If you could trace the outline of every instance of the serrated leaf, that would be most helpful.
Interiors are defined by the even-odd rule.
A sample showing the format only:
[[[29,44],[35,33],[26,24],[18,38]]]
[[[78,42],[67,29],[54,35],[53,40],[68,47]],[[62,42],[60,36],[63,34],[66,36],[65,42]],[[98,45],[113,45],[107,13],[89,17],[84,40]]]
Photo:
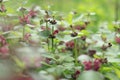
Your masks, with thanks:
[[[13,59],[16,63],[16,65],[23,69],[25,68],[25,64],[21,61],[15,56],[12,56]]]
[[[110,79],[111,80],[119,80],[119,78],[113,73],[106,73],[105,76],[106,77]]]
[[[71,13],[69,14],[68,15],[66,19],[70,25],[71,23],[72,25],[73,14]]]
[[[88,80],[89,77],[89,80],[104,80],[103,75],[100,73],[95,71],[89,70],[91,71],[85,71],[81,74],[79,76],[77,80]]]
[[[73,37],[69,36],[71,35],[66,35],[63,37],[56,37],[58,40],[66,42],[79,38],[81,36]]]
[[[39,34],[43,37],[47,37],[45,38],[49,37],[50,33],[50,31],[48,30],[43,30],[45,31],[41,31]]]
[[[113,68],[115,72],[118,77],[119,79],[120,77],[120,70],[116,68]]]

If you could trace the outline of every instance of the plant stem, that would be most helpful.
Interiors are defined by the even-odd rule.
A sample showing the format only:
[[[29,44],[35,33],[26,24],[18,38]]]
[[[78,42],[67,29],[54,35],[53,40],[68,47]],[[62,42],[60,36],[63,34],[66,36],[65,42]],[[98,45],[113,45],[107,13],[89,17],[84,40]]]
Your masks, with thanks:
[[[75,63],[76,67],[78,65],[77,56],[78,56],[77,51],[77,42],[75,38],[74,43],[74,53]]]
[[[119,15],[118,17],[119,13],[119,0],[116,0],[115,5],[115,21],[118,21]]]
[[[48,30],[48,22],[46,22],[46,30]]]
[[[119,45],[119,49],[117,50],[120,50],[120,43]]]
[[[102,57],[105,58],[105,52],[103,51]]]
[[[54,39],[52,37],[52,51],[54,54]]]
[[[48,48],[48,52],[50,49],[49,42],[49,38],[47,38]],[[46,22],[46,30],[48,30],[48,22]]]
[[[25,26],[23,26],[23,39],[24,41],[25,30]]]
[[[51,38],[52,42],[52,53],[54,53],[54,38]],[[53,36],[54,26],[52,26],[52,27],[52,33],[51,33]]]
[[[47,38],[48,48],[48,52],[50,49],[49,42],[49,38]]]

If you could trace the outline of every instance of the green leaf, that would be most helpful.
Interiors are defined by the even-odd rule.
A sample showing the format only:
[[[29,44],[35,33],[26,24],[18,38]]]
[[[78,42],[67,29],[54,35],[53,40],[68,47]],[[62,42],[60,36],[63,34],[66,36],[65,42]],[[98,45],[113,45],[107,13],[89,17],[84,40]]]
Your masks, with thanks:
[[[63,37],[57,37],[58,40],[66,42],[79,38],[81,36],[73,37],[69,36],[71,35],[66,35]]]
[[[73,14],[71,13],[69,13],[66,19],[70,25],[71,23],[72,25]]]
[[[25,64],[21,61],[15,56],[12,56],[13,60],[16,62],[17,66],[18,66],[23,69],[25,68]]]
[[[73,72],[69,70],[65,70],[63,73],[63,75],[67,78],[71,78],[71,72]]]
[[[39,33],[41,36],[46,38],[49,37],[50,33],[50,31],[49,30],[45,30],[43,31],[42,31]]]
[[[111,80],[119,80],[119,78],[113,73],[106,73],[105,76],[106,77],[110,79]]]
[[[98,72],[90,70],[91,71],[85,71],[79,75],[78,79],[76,80],[104,80],[104,78],[102,74]]]
[[[113,68],[115,72],[118,77],[119,79],[120,77],[120,70],[116,68]]]

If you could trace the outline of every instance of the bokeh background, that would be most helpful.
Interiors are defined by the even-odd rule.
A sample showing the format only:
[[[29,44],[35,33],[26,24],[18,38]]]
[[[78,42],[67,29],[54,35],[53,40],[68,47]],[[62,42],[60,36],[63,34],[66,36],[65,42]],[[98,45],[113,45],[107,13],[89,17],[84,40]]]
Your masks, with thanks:
[[[52,10],[65,12],[67,13],[71,11],[77,11],[79,13],[91,12],[95,12],[97,15],[97,20],[108,21],[113,21],[115,18],[115,9],[116,11],[115,7],[116,3],[117,0],[28,0],[28,4],[33,4],[31,5],[36,4],[40,6],[44,9],[46,9],[50,8]],[[119,9],[119,13],[120,15],[120,11]],[[118,1],[120,2],[119,0]]]
[[[16,12],[15,9],[16,11],[19,6],[24,6],[28,7],[36,5],[40,6],[42,9],[46,10],[50,9],[48,10],[63,12],[66,14],[67,14],[71,11],[77,11],[77,13],[78,13],[82,14],[80,13],[94,12],[96,13],[96,17],[97,21],[109,21],[107,22],[115,20],[116,8],[116,1],[118,4],[118,10],[119,12],[117,12],[118,16],[120,13],[120,4],[120,0],[11,0],[13,1],[6,2],[7,8],[9,10],[8,13],[11,13]],[[120,19],[120,15],[118,18]]]

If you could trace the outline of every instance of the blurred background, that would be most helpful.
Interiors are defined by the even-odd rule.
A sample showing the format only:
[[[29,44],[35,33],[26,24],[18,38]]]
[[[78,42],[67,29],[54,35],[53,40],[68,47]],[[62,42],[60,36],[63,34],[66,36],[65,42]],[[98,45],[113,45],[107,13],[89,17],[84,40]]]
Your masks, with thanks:
[[[77,11],[79,13],[94,12],[97,14],[97,20],[100,21],[98,20],[107,21],[111,21],[115,20],[115,15],[116,11],[115,4],[116,6],[116,1],[119,1],[119,5],[120,3],[120,1],[119,0],[28,0],[28,5],[36,5],[36,4],[40,6],[41,6],[41,8],[46,10],[50,8],[50,10],[61,11],[66,13],[66,14],[71,11]],[[119,9],[119,13],[120,15],[120,11]],[[120,5],[118,6],[120,7]]]

